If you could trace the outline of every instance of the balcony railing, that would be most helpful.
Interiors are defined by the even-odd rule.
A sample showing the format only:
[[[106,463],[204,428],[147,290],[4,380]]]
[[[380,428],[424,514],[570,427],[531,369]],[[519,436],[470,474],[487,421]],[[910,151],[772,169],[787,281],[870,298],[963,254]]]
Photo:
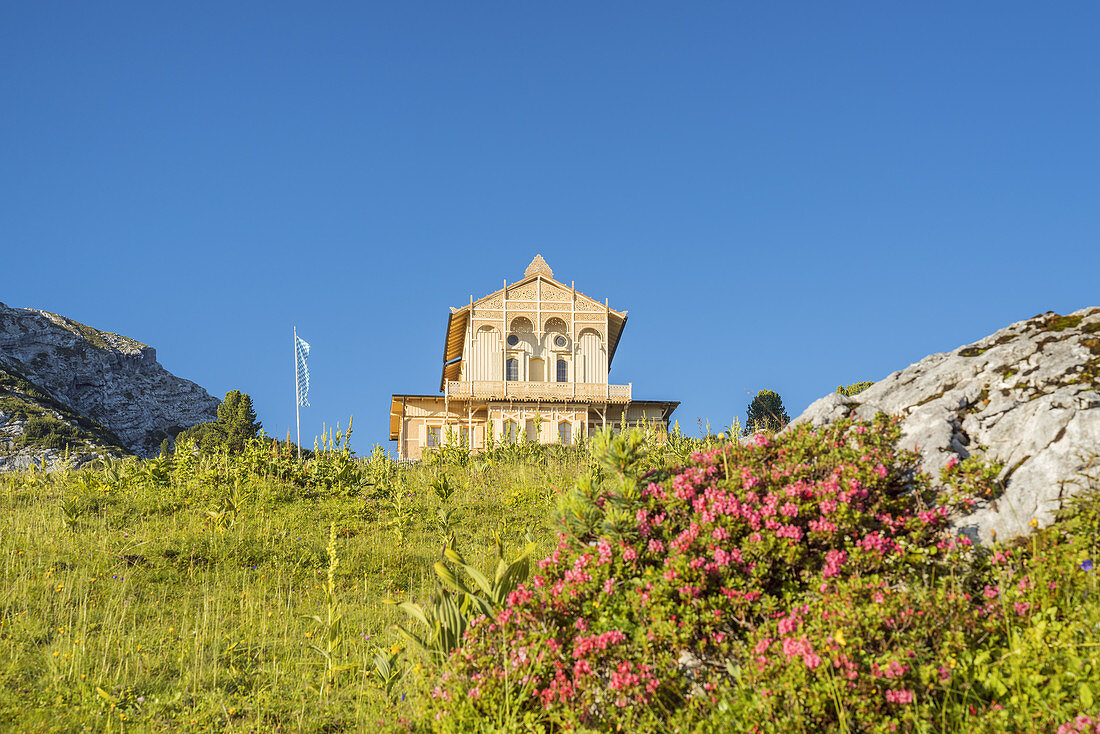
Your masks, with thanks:
[[[448,397],[462,399],[517,400],[540,400],[560,402],[582,401],[587,402],[626,403],[631,401],[631,384],[623,385],[613,385],[597,383],[564,383],[542,382],[500,381],[448,381],[445,386]]]

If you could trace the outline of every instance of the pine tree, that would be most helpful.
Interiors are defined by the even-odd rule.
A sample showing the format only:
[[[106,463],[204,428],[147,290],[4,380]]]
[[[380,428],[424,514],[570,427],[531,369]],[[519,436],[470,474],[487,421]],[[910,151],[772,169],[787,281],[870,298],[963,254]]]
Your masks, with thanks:
[[[786,412],[780,395],[773,391],[765,389],[759,391],[749,404],[747,411],[747,421],[743,432],[747,435],[757,430],[778,431],[790,422],[790,418]]]
[[[257,437],[263,425],[258,420],[253,406],[251,397],[247,394],[241,394],[232,423],[228,431],[232,450],[243,450],[245,443],[249,440]]]
[[[237,452],[242,451],[247,441],[256,437],[261,427],[254,410],[250,396],[238,390],[234,390],[227,393],[225,399],[218,408],[216,421],[225,438],[225,444],[230,451]]]
[[[177,439],[177,443],[189,441],[196,443],[203,452],[212,452],[225,448],[232,452],[241,452],[249,439],[256,438],[263,425],[258,420],[249,395],[237,390],[232,390],[226,394],[225,399],[218,407],[216,421],[197,425],[187,429]]]

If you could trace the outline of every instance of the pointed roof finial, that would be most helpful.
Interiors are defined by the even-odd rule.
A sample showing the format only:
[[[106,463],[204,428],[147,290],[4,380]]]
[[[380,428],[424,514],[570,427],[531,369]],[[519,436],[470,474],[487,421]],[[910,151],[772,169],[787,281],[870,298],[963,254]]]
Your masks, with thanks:
[[[554,274],[549,266],[540,254],[537,254],[525,270],[524,277],[526,278],[537,274],[552,279]]]

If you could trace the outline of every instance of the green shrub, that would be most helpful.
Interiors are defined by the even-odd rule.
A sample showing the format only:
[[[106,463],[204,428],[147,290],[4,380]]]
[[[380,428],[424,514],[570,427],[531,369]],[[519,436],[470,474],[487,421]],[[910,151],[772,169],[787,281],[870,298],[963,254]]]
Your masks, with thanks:
[[[959,492],[986,499],[994,499],[1003,493],[1004,483],[999,479],[1004,467],[1000,463],[987,461],[978,455],[971,455],[961,461],[953,455],[941,472],[940,478],[944,485],[951,487]]]
[[[79,428],[68,423],[59,420],[47,414],[28,417],[23,426],[23,432],[16,444],[22,447],[35,447],[47,449],[63,450],[72,446],[81,445],[85,436]]]
[[[862,381],[845,386],[841,385],[837,387],[836,392],[848,396],[852,396],[856,395],[872,386],[875,383],[868,381]]]

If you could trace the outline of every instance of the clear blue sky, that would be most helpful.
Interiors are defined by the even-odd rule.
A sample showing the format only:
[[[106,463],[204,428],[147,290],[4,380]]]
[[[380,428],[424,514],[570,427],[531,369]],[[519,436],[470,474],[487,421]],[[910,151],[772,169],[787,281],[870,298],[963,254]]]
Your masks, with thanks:
[[[881,378],[933,352],[948,350],[1038,312],[1100,306],[1100,3],[649,3],[526,3],[4,3],[0,17],[0,302],[55,311],[156,346],[162,365],[220,395],[236,387],[252,394],[268,432],[282,435],[294,423],[291,326],[313,344],[313,407],[303,410],[303,438],[354,413],[360,453],[386,440],[389,395],[437,390],[447,310],[518,278],[534,254],[542,252],[559,278],[631,315],[611,375],[641,398],[682,400],[677,418],[694,432],[700,417],[720,428],[745,412],[749,392],[779,390],[792,416],[840,383]]]

